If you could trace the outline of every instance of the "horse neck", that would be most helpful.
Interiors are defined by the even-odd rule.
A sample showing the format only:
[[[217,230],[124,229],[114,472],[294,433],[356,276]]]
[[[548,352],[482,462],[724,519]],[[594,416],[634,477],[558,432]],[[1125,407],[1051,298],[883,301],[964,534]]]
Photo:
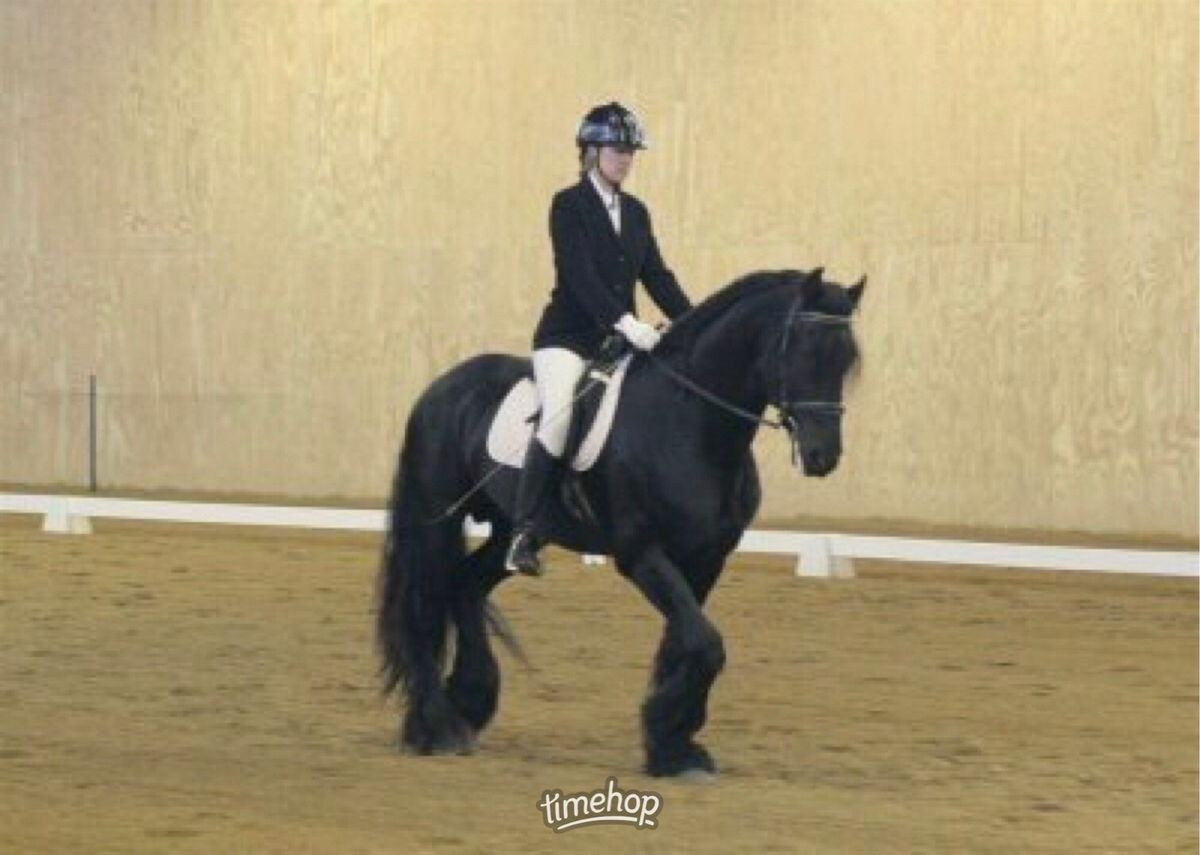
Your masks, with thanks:
[[[699,333],[684,363],[679,366],[693,382],[740,409],[761,416],[769,401],[769,390],[761,369],[764,355],[763,349],[772,338],[770,332],[782,323],[781,318],[788,304],[778,295],[764,295],[731,307]],[[744,453],[756,435],[758,424],[725,411],[710,403],[703,402],[705,433],[735,456]]]
[[[734,305],[699,333],[687,359],[689,374],[694,380],[731,403],[754,413],[761,413],[767,405],[769,393],[760,370],[764,347],[774,329],[782,324],[781,315],[788,304],[776,294],[767,294]]]

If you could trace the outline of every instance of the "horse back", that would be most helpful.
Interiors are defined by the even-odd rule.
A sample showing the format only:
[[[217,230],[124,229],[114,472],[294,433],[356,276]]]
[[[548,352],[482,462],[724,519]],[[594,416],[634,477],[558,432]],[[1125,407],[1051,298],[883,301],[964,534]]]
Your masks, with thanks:
[[[490,409],[494,411],[513,384],[523,377],[532,375],[531,360],[507,354],[488,353],[474,356],[456,365],[437,377],[424,392],[414,407],[414,411],[449,408],[461,411],[464,416],[471,412],[478,414]]]
[[[462,477],[472,477],[486,462],[486,433],[491,420],[507,392],[521,377],[531,375],[531,360],[510,355],[489,353],[472,357],[454,366],[434,379],[413,405],[408,418],[406,444],[415,444],[428,454],[434,451],[443,465],[452,462]]]

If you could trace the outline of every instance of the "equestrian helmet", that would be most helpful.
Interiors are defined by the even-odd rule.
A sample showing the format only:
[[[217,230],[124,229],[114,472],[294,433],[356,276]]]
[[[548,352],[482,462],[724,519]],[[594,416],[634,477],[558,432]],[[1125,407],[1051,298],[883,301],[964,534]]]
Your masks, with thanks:
[[[579,126],[576,136],[577,145],[581,148],[591,145],[604,146],[626,146],[636,149],[643,149],[647,148],[645,131],[639,119],[633,112],[615,101],[592,108],[585,116]]]

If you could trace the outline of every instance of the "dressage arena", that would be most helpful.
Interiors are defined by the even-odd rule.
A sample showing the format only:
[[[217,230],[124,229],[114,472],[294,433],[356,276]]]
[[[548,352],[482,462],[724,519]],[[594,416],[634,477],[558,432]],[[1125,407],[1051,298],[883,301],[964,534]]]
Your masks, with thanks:
[[[1083,573],[1048,573],[859,562],[854,581],[797,580],[783,558],[736,559],[709,605],[727,639],[729,666],[715,687],[705,737],[724,771],[715,784],[679,784],[641,777],[636,713],[660,622],[642,599],[609,568],[584,568],[575,557],[552,552],[550,576],[503,585],[497,597],[525,646],[532,671],[501,653],[505,683],[499,716],[473,757],[420,758],[395,753],[396,708],[380,702],[370,627],[378,535],[96,521],[92,537],[44,535],[35,516],[0,516],[2,538],[0,760],[0,851],[345,852],[636,850],[859,852],[1195,852],[1197,845],[1197,581]],[[611,774],[623,788],[661,792],[664,802],[655,830],[595,826],[554,835],[535,806],[544,790],[592,791]]]
[[[422,853],[426,852],[1197,853],[1200,832],[1200,5],[1184,0],[0,0],[0,853]],[[668,329],[651,354],[632,354],[596,464],[550,498],[556,543],[619,556],[628,576],[549,547],[546,577],[505,579],[490,597],[504,617],[487,624],[483,593],[501,575],[522,459],[552,473],[547,456],[489,443],[492,409],[524,374],[536,327],[564,346],[625,316],[632,286],[638,320]],[[608,789],[661,800],[653,828],[592,822],[561,832],[540,805],[578,804]],[[467,515],[496,534],[490,547],[462,560],[459,528]],[[580,121],[616,101],[623,130]],[[625,318],[617,326],[646,347],[656,336]],[[624,170],[597,188],[583,165]],[[496,685],[489,644],[500,666],[499,712],[486,728]],[[447,622],[453,672],[437,671]],[[509,624],[528,661],[500,643]],[[409,694],[380,695],[390,676]]]

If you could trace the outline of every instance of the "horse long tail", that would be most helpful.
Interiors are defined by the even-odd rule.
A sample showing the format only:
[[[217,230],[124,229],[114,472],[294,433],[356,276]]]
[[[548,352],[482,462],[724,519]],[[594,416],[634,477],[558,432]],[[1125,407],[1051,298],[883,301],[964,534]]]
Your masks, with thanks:
[[[408,698],[420,700],[432,692],[438,692],[445,665],[448,634],[451,630],[452,582],[457,578],[465,556],[465,538],[460,514],[430,525],[428,520],[441,511],[430,497],[430,485],[423,484],[420,461],[426,457],[418,412],[410,419],[392,487],[378,588],[377,639],[382,658],[383,694],[388,695],[399,686]]]

